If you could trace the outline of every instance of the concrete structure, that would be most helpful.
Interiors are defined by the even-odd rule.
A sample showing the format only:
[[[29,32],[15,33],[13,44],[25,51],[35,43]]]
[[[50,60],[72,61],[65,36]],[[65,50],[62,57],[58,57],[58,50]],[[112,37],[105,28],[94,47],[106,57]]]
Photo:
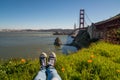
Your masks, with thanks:
[[[90,35],[91,40],[93,38],[102,39],[106,37],[106,33],[110,30],[112,29],[116,29],[120,28],[120,14],[117,15],[106,20],[95,23],[92,23],[91,26],[87,27],[89,28],[87,29]]]

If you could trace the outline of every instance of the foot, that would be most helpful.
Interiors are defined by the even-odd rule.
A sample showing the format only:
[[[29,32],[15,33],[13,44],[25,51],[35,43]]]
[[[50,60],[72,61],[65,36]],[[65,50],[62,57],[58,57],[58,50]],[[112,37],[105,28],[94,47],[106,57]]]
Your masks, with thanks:
[[[55,67],[54,66],[56,61],[56,54],[53,52],[52,51],[49,55],[48,61],[48,65],[51,66]]]
[[[46,53],[42,52],[40,55],[39,59],[40,59],[41,68],[42,68],[46,67],[47,55]]]

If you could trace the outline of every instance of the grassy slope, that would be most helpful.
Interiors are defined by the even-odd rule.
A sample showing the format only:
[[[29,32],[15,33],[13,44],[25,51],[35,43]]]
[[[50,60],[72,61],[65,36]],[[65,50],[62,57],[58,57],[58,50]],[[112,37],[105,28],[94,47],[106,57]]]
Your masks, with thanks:
[[[120,47],[119,45],[115,45],[102,42],[96,42],[98,43],[94,43],[87,49],[83,49],[75,53],[68,55],[59,54],[57,55],[57,59],[56,66],[55,66],[58,72],[62,78],[62,80],[119,80],[120,78]],[[0,63],[0,80],[32,80],[33,78],[39,70],[39,61],[38,59],[32,60],[28,60],[24,62],[25,61],[21,61],[21,59],[13,59],[8,61],[4,63],[3,62],[2,60]]]

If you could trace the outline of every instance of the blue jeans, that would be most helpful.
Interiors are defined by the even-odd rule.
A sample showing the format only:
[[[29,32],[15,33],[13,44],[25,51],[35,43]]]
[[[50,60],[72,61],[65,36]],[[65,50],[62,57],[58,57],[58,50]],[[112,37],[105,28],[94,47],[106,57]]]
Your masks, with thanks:
[[[45,68],[41,69],[38,73],[34,80],[61,80],[61,78],[58,74],[55,68],[54,67],[50,68],[52,67],[48,67],[47,69]]]

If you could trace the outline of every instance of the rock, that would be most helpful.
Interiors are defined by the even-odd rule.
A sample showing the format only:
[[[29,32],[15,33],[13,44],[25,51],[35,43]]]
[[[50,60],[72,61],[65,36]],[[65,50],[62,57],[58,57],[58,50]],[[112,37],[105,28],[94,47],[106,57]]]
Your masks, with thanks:
[[[55,40],[54,44],[55,46],[59,46],[63,44],[62,43],[60,39],[59,38],[58,36]]]
[[[88,32],[86,31],[88,30],[80,30],[79,32],[71,44],[73,46],[77,47],[79,49],[83,47],[88,47],[90,43],[90,36]]]

